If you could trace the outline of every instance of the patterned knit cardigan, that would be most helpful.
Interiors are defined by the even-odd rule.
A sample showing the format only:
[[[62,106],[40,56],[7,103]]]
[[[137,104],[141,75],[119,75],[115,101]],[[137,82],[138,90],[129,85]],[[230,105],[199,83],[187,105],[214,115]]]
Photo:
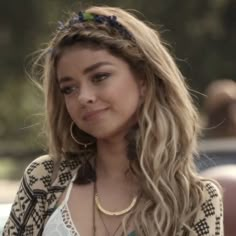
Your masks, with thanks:
[[[44,223],[52,213],[54,210],[57,202],[60,197],[70,182],[72,178],[76,173],[79,165],[79,162],[75,160],[62,160],[59,167],[56,179],[52,182],[52,177],[54,162],[47,154],[38,158],[29,165],[26,169],[14,202],[11,211],[10,216],[3,230],[3,236],[37,236],[41,235],[44,227]]]
[[[58,172],[55,180],[52,182],[52,178],[54,166],[54,161],[47,155],[40,157],[31,163],[26,169],[14,202],[11,211],[10,216],[3,230],[3,236],[38,236],[42,235],[45,223],[55,209],[57,203],[68,185],[71,181],[73,176],[77,173],[79,166],[79,160],[67,160],[63,159],[58,166]],[[191,228],[194,231],[188,236],[223,236],[223,210],[221,194],[216,186],[207,180],[204,187],[205,195],[204,200]],[[186,235],[182,227],[181,232],[177,235]]]

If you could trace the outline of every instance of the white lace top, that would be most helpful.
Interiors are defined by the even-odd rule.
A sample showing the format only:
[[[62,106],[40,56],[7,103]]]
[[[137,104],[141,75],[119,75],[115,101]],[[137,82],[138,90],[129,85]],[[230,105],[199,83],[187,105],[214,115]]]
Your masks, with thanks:
[[[73,181],[72,180],[70,184],[68,187],[65,198],[61,204],[53,213],[47,222],[44,228],[44,230],[42,236],[80,236],[72,220],[72,219],[68,205],[68,202],[70,195],[73,183]]]

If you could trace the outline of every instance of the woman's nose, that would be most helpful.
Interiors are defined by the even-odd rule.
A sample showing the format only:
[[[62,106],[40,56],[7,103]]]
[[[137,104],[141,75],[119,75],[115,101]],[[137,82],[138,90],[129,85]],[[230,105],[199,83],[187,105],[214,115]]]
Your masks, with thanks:
[[[81,87],[80,93],[78,95],[78,100],[81,105],[85,105],[90,103],[94,103],[96,101],[96,97],[94,91],[91,89],[87,88],[83,88],[83,90]]]

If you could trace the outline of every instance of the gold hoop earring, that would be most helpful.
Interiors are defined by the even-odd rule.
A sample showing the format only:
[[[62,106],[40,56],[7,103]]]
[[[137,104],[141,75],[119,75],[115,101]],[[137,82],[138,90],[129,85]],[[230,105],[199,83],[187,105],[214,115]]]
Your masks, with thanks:
[[[72,121],[70,127],[70,134],[73,140],[78,144],[84,147],[84,148],[88,148],[86,147],[95,143],[94,142],[90,142],[86,143],[81,142],[76,139],[73,133],[73,127],[75,123]]]

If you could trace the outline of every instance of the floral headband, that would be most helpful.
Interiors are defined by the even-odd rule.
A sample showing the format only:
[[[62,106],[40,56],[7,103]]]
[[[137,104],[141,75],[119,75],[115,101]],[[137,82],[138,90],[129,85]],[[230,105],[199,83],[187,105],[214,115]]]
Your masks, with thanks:
[[[112,16],[98,15],[90,13],[80,11],[79,13],[74,16],[73,17],[67,24],[63,24],[63,22],[59,21],[58,24],[58,31],[63,31],[78,23],[89,22],[95,22],[99,24],[107,24],[108,26],[116,28],[119,32],[120,34],[126,38],[131,39],[132,37],[131,33],[122,25],[117,21],[117,17],[113,15]]]

